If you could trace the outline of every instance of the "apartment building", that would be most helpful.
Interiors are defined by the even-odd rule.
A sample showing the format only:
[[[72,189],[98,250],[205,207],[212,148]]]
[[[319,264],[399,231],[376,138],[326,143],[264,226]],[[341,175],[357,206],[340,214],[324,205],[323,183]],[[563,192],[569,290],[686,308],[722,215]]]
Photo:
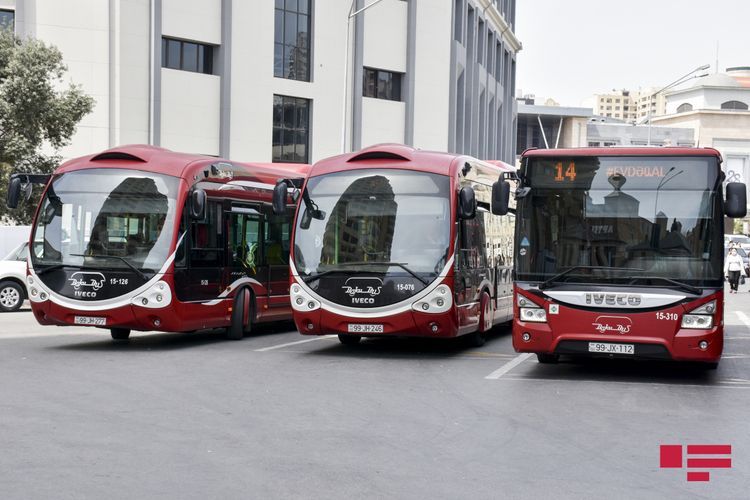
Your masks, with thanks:
[[[664,114],[666,109],[666,101],[663,93],[656,93],[658,88],[644,88],[634,92],[625,89],[615,90],[609,93],[599,94],[594,95],[594,115],[617,119],[630,123],[641,122],[651,116],[659,116]]]
[[[381,142],[400,142],[427,149],[464,152],[487,158],[512,161],[515,138],[515,64],[521,45],[514,32],[515,0],[457,0],[442,2],[402,0],[175,0],[0,0],[0,22],[12,23],[18,35],[35,37],[60,47],[69,70],[66,78],[80,85],[97,100],[95,109],[79,126],[72,143],[61,154],[70,157],[126,143],[150,143],[176,150],[257,161],[311,162],[327,156]]]

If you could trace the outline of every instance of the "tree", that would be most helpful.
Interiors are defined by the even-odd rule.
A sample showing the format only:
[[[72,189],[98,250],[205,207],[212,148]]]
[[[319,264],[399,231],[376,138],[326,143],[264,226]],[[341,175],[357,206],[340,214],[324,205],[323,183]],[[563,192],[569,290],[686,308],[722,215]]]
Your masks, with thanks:
[[[18,172],[51,173],[61,160],[56,151],[68,144],[80,120],[94,108],[94,99],[86,95],[79,86],[72,84],[64,85],[63,77],[68,68],[64,65],[61,52],[55,47],[31,38],[21,39],[8,29],[0,29],[0,198],[0,220],[25,224],[30,223],[42,189],[35,189],[31,199],[20,204],[17,209],[10,211],[5,204],[9,175]],[[51,147],[55,152],[51,154],[43,152]]]

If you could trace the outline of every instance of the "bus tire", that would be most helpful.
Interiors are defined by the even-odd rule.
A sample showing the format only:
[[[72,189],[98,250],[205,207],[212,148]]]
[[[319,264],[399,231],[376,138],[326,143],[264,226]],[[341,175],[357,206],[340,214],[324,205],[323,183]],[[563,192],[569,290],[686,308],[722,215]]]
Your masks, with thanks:
[[[490,297],[487,292],[483,292],[480,301],[480,316],[479,331],[483,333],[490,331],[493,327],[493,319],[492,302]]]
[[[113,340],[128,340],[131,332],[131,330],[126,328],[111,328],[110,330],[111,336]]]
[[[715,370],[718,368],[719,364],[719,362],[705,362],[707,363],[702,363],[703,366],[702,367],[707,370]]]
[[[226,338],[230,340],[241,340],[244,336],[246,328],[245,323],[246,309],[250,309],[249,303],[250,297],[248,290],[246,288],[242,288],[235,296],[233,306],[230,325],[226,330]],[[251,322],[248,316],[248,323]]]
[[[539,363],[544,364],[555,364],[559,362],[559,355],[546,353],[537,353],[536,355]]]
[[[362,338],[360,335],[338,334],[338,338],[341,344],[346,345],[355,345],[359,344]]]
[[[485,345],[486,341],[486,337],[484,332],[478,331],[470,333],[465,336],[466,342],[468,346],[477,348]]]
[[[25,299],[25,295],[24,290],[21,285],[14,281],[7,280],[0,282],[0,311],[5,312],[13,312],[19,310]]]

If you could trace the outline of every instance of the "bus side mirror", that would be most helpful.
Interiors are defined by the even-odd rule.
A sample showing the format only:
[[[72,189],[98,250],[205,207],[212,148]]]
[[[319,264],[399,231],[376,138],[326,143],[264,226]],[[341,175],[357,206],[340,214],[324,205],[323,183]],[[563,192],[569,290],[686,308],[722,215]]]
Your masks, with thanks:
[[[189,208],[190,215],[191,220],[205,220],[206,204],[206,194],[204,190],[200,189],[196,189],[191,193],[190,202],[190,210]]]
[[[494,215],[506,215],[509,210],[510,188],[510,183],[505,180],[499,180],[492,185],[492,199],[491,210]]]
[[[274,188],[273,193],[272,206],[274,215],[284,215],[286,211],[286,204],[288,189],[287,183],[283,180],[277,182]]]
[[[17,208],[19,200],[21,193],[21,179],[17,177],[12,177],[9,182],[7,195],[6,204],[8,208],[13,209]]]
[[[477,206],[475,193],[472,187],[467,186],[462,188],[459,193],[458,214],[460,219],[473,219],[476,214],[476,206]]]
[[[726,216],[733,218],[741,218],[746,216],[747,210],[747,204],[746,185],[742,183],[731,182],[726,184],[726,197],[724,206]]]

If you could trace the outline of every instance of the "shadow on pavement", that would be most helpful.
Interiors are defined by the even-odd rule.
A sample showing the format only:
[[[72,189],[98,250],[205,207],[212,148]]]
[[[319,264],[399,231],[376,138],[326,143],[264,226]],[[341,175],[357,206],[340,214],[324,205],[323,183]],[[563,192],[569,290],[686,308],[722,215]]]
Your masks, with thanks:
[[[712,370],[699,363],[683,363],[667,361],[636,360],[622,359],[579,358],[561,357],[559,364],[537,364],[535,359],[528,361],[534,367],[522,373],[513,372],[509,377],[543,380],[547,379],[557,381],[562,379],[573,381],[643,383],[703,385],[710,386],[720,381],[720,377],[717,372],[721,370],[721,366],[716,370]]]
[[[443,339],[408,337],[373,337],[363,338],[359,344],[350,346],[332,342],[322,348],[309,351],[304,355],[317,356],[348,357],[359,358],[406,358],[410,359],[419,358],[449,358],[477,351],[485,353],[493,348],[497,349],[496,344],[510,336],[511,331],[509,326],[498,325],[489,332],[486,338],[486,344],[481,347],[473,347],[469,345],[465,336],[454,338]]]
[[[234,345],[251,343],[254,338],[261,338],[267,336],[296,331],[293,323],[289,322],[277,322],[279,323],[255,325],[251,334],[238,341],[226,340],[224,329],[203,330],[194,332],[182,333],[173,333],[155,332],[133,337],[126,341],[113,341],[107,330],[100,330],[101,338],[91,341],[72,343],[66,343],[48,347],[48,349],[75,351],[103,351],[107,352],[124,351],[173,350],[199,347],[212,344],[225,343]]]

